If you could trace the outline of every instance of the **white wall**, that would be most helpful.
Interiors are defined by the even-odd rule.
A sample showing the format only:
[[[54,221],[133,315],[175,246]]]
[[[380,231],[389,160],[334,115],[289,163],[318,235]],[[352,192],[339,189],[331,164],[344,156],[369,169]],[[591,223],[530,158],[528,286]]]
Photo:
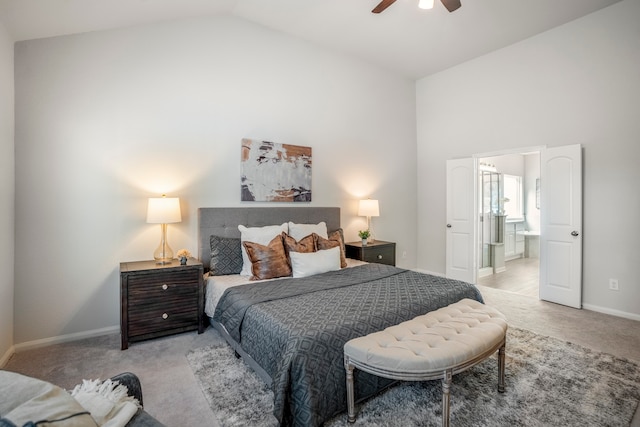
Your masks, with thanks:
[[[8,356],[13,345],[14,313],[14,223],[15,192],[14,163],[14,72],[13,41],[2,23],[0,23],[0,237],[0,368]]]
[[[640,244],[640,222],[636,220],[640,205],[640,168],[638,164],[640,157],[640,24],[640,1],[626,0],[612,6],[519,43],[418,81],[416,94],[418,125],[418,202],[419,229],[418,268],[441,273],[445,271],[445,161],[449,159],[521,147],[582,144],[584,156],[583,273],[583,303],[588,308],[640,318]],[[608,291],[608,278],[617,278],[620,283],[620,292]]]
[[[174,250],[186,248],[195,254],[197,207],[240,206],[240,142],[243,137],[258,138],[313,147],[313,206],[340,206],[347,239],[354,241],[367,220],[356,216],[358,199],[370,196],[380,200],[381,217],[373,219],[378,239],[397,241],[399,255],[407,250],[407,259],[399,258],[399,265],[415,266],[416,181],[415,84],[347,57],[341,56],[235,17],[197,19],[16,43],[16,344],[119,325],[119,262],[150,258],[159,241],[160,226],[145,224],[146,198],[164,193],[182,198],[183,223],[169,226],[169,242]]]

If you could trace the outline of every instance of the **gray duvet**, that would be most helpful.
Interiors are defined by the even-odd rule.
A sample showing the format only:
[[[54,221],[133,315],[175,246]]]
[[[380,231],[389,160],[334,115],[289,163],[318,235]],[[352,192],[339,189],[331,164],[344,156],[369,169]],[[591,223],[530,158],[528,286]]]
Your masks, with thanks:
[[[218,304],[213,320],[221,323],[246,352],[271,376],[275,400],[274,414],[284,426],[317,426],[346,409],[345,373],[343,363],[343,346],[350,339],[377,331],[466,298],[483,301],[478,289],[471,284],[380,264],[368,264],[301,279],[289,279],[258,283],[227,289]],[[356,371],[356,399],[368,397],[388,386],[391,381]]]

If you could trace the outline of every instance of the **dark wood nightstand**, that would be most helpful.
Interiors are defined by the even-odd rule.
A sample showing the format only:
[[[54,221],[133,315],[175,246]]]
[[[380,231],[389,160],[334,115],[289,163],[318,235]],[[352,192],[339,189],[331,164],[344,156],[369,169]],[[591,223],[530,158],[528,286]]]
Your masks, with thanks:
[[[395,266],[396,260],[395,248],[396,243],[378,240],[372,243],[369,243],[364,247],[361,242],[353,242],[345,243],[345,247],[346,257],[368,262],[385,264]]]
[[[204,332],[204,303],[203,266],[201,262],[190,259],[186,265],[181,265],[176,259],[171,265],[156,265],[154,261],[125,262],[120,264],[121,324],[121,350],[127,349],[129,343],[187,331],[196,330],[200,333]]]

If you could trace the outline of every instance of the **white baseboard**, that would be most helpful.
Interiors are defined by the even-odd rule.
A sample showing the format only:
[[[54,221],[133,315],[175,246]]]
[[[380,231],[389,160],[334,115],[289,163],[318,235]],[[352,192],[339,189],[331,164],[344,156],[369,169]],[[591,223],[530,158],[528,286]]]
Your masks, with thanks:
[[[618,317],[626,318],[632,320],[640,321],[640,315],[621,311],[604,307],[588,304],[583,304],[583,308],[588,310],[602,313]]]
[[[73,341],[88,338],[110,334],[115,332],[119,332],[120,328],[119,326],[113,326],[104,328],[64,335],[52,337],[20,343],[15,345],[15,352],[18,352],[31,349],[45,347],[50,345]]]
[[[3,368],[15,352],[15,346],[11,346],[0,359],[0,368]]]
[[[493,267],[484,267],[486,268],[481,268],[478,270],[478,274],[477,277],[479,278],[489,276],[494,274]]]

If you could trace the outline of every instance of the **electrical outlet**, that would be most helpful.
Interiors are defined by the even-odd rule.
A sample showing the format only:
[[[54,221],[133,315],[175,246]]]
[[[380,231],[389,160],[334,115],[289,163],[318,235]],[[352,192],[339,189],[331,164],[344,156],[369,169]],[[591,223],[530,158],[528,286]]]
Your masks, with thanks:
[[[619,289],[619,284],[617,279],[611,279],[613,278],[609,279],[609,289],[611,290],[618,291]]]

